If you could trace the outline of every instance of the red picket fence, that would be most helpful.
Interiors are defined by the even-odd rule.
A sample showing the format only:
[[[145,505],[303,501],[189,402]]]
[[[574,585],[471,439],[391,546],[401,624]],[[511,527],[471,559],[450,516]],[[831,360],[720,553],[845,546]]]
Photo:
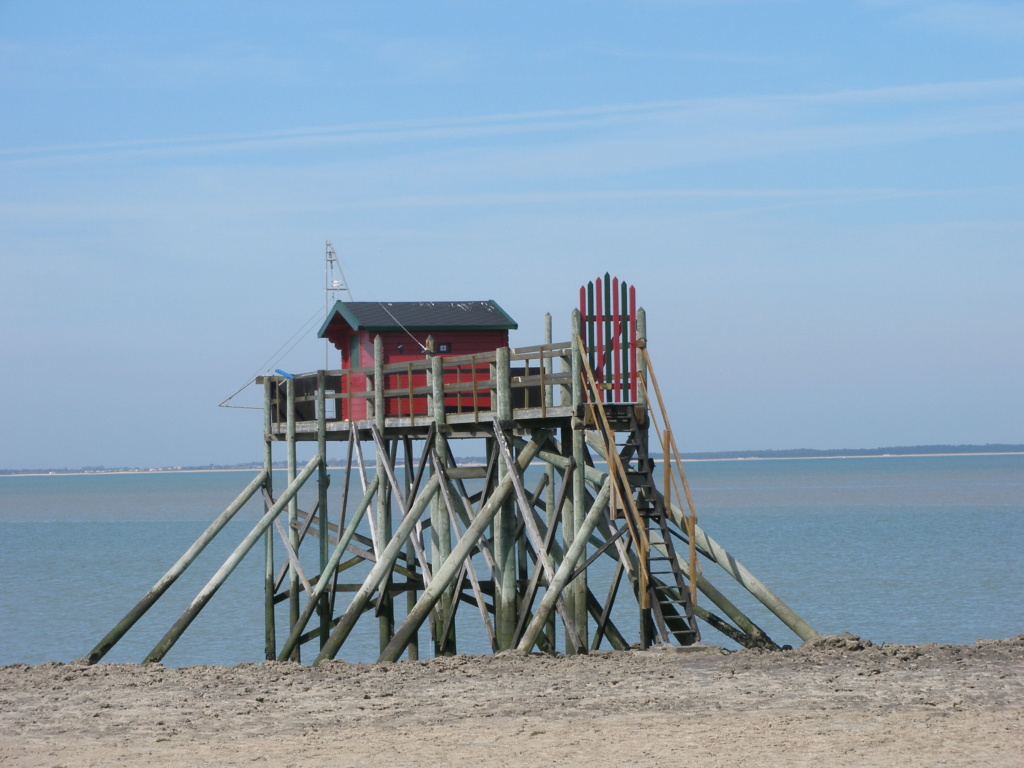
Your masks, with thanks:
[[[596,381],[604,394],[603,402],[638,402],[636,327],[636,288],[605,273],[603,278],[599,277],[580,288],[580,306],[583,340]]]

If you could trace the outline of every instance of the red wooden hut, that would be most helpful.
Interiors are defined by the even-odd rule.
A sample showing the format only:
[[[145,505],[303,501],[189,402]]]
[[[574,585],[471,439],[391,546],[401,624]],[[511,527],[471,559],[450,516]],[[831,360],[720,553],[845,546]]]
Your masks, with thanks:
[[[508,345],[509,331],[519,326],[494,300],[484,301],[435,302],[336,302],[317,336],[328,339],[341,353],[341,367],[343,371],[374,366],[374,337],[381,335],[384,364],[419,361],[428,356],[428,337],[433,338],[434,353],[441,356],[464,356],[490,352]],[[386,376],[385,387],[389,389],[426,386],[425,373],[404,377],[397,372]],[[415,414],[426,414],[426,398],[416,398],[411,405],[405,404],[406,413],[398,412],[404,406],[401,400],[388,401],[388,416],[408,415],[410,406]],[[341,419],[365,419],[367,415],[366,402],[359,398],[343,402]],[[366,390],[366,375],[361,373],[342,374],[342,387],[344,392],[357,392]],[[445,372],[446,380],[459,374]],[[486,372],[478,377],[486,380]],[[471,369],[469,376],[478,376]]]

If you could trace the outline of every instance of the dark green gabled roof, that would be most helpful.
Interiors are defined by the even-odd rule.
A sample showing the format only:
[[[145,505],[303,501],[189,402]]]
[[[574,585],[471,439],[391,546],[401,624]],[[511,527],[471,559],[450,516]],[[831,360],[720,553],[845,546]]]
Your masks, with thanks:
[[[318,333],[319,338],[325,337],[328,327],[339,318],[355,331],[382,331],[393,330],[426,331],[439,329],[464,330],[515,330],[519,325],[493,300],[485,301],[431,302],[336,302]]]

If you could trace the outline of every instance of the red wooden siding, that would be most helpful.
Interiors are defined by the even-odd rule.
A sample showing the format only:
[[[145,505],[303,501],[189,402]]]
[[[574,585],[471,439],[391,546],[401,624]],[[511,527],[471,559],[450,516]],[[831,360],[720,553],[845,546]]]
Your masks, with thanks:
[[[426,346],[427,337],[433,337],[435,350],[440,357],[459,356],[487,353],[508,345],[508,330],[486,330],[439,329],[431,331],[381,331],[384,365],[420,361],[427,357],[420,345]],[[346,328],[336,326],[329,329],[327,337],[342,353],[341,370],[373,367],[373,341],[378,332],[370,331],[354,332]],[[445,397],[446,410],[491,410],[490,393],[485,390],[478,392],[475,403],[472,391]],[[490,368],[485,364],[477,364],[475,375],[471,364],[463,364],[457,368],[446,366],[444,377],[446,383],[488,382]],[[427,398],[421,395],[410,398],[388,398],[386,416],[427,415]],[[384,385],[386,390],[407,390],[427,386],[426,373],[397,373],[386,374]],[[343,400],[339,416],[343,419],[363,420],[367,418],[366,400],[359,398],[352,400]],[[358,372],[342,374],[342,393],[366,392],[367,388],[367,375]],[[352,338],[358,341],[359,359],[353,361],[350,352]],[[481,389],[489,385],[481,383]]]

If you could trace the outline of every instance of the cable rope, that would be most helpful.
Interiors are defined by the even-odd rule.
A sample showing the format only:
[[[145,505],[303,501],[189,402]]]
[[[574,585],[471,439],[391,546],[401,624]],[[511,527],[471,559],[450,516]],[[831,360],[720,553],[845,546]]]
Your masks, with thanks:
[[[319,307],[314,314],[290,337],[259,367],[254,374],[250,376],[242,386],[218,405],[221,407],[262,410],[262,406],[241,406],[227,405],[230,401],[249,386],[261,372],[270,370],[272,366],[276,365],[296,347],[303,340],[304,334],[323,316],[323,311]]]
[[[382,301],[376,300],[376,302],[392,319],[419,347],[422,352],[429,352],[428,348],[421,343],[412,333],[409,329],[405,327],[385,305]]]
[[[229,405],[230,401],[248,387],[260,373],[267,371],[273,366],[277,364],[302,341],[302,335],[308,331],[322,315],[325,320],[331,309],[325,307],[323,312],[318,308],[314,314],[258,368],[254,374],[248,378],[242,386],[219,404],[219,407],[262,410],[262,407],[252,406],[239,406]],[[398,319],[382,301],[375,298],[373,300],[412,341],[418,346],[421,352],[426,353],[431,351],[414,336],[412,332]],[[281,352],[286,347],[285,351]]]

